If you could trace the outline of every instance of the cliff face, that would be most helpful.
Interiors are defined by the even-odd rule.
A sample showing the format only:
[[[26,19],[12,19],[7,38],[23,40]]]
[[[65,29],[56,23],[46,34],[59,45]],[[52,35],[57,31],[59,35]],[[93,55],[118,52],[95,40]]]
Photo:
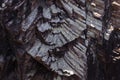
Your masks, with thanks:
[[[113,59],[119,58],[120,36],[119,24],[120,10],[119,8],[120,4],[120,0],[63,0],[2,0],[0,3],[0,29],[1,33],[0,42],[0,53],[1,51],[0,58],[0,78],[3,80],[119,80],[118,77],[114,76],[111,78],[112,72],[111,70],[113,66],[108,66],[109,64],[113,65]],[[118,55],[114,56],[114,53]],[[119,62],[116,63],[119,64]],[[120,72],[116,73],[117,74]]]

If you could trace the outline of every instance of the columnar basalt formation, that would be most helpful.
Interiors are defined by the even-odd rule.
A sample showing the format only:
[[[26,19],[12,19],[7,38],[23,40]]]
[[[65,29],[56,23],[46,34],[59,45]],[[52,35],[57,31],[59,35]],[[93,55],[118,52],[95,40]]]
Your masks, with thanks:
[[[119,22],[120,12],[120,0],[1,0],[0,5],[0,44],[0,79],[3,80],[88,80],[109,80],[109,70],[107,74],[106,68],[106,64],[111,63],[107,59],[106,55],[110,55],[109,53],[115,52],[116,54],[120,53],[120,38],[119,40],[120,32]],[[118,60],[119,55],[112,58],[113,60],[117,58]],[[116,43],[113,43],[114,38],[116,41]],[[110,47],[111,51],[107,51]],[[116,34],[117,38],[113,36]],[[110,79],[113,80],[115,79]]]

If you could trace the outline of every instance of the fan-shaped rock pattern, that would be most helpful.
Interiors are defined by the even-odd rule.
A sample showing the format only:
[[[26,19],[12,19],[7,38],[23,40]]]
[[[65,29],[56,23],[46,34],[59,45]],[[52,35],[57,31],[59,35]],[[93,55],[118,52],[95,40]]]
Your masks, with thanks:
[[[0,5],[0,29],[1,33],[0,34],[1,35],[0,42],[0,47],[4,47],[4,49],[0,49],[2,53],[10,53],[11,50],[12,52],[14,56],[19,58],[15,60],[19,62],[17,65],[23,64],[22,65],[21,67],[17,66],[18,68],[18,72],[19,72],[21,76],[16,75],[19,77],[24,77],[24,78],[20,80],[25,80],[23,79],[29,80],[28,77],[32,80],[40,80],[37,78],[41,78],[41,80],[70,80],[68,79],[75,80],[86,80],[87,78],[87,68],[88,70],[87,59],[88,53],[92,54],[95,58],[96,55],[95,48],[96,45],[103,45],[103,40],[109,40],[109,36],[114,29],[115,28],[119,28],[119,11],[120,1],[118,0],[112,0],[114,1],[108,0],[15,0],[1,0]],[[35,69],[36,65],[32,68],[29,67],[31,66],[33,67],[34,61],[30,62],[31,59],[36,61],[35,62],[42,68],[39,70]],[[0,68],[3,69],[4,59],[1,57],[4,55],[0,56]],[[43,75],[40,71],[41,69],[46,70],[42,72],[47,74]],[[1,41],[6,37],[7,37],[6,41]],[[22,68],[22,66],[25,68],[21,72]],[[13,58],[12,60],[8,57],[11,61],[15,61],[14,60]],[[6,46],[10,46],[10,50]],[[111,8],[113,10],[110,12]],[[24,70],[28,70],[29,68],[28,72]],[[8,62],[7,65],[11,62]],[[24,57],[24,59],[22,58],[20,57]],[[29,64],[25,63],[29,62]],[[12,75],[15,73],[11,74]]]

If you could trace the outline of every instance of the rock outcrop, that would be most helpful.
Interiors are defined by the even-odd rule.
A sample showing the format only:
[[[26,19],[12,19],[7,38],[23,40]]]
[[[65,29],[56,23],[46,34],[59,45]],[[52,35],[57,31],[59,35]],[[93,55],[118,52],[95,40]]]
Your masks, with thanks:
[[[120,38],[119,40],[120,32],[119,22],[120,12],[120,0],[62,0],[6,0],[1,0],[0,5],[0,29],[1,33],[0,42],[0,70],[1,80],[88,80],[109,80],[109,73],[106,72],[106,64],[111,62],[106,60],[112,52],[120,53]],[[116,33],[117,37],[110,37]],[[116,43],[113,43],[114,38],[116,41]],[[106,51],[110,48],[111,51]],[[115,80],[114,78],[110,80]]]

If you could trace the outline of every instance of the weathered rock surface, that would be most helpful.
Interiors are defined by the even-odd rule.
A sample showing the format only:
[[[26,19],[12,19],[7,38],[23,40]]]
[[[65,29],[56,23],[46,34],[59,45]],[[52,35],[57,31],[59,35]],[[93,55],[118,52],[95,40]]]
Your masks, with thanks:
[[[0,70],[1,80],[88,80],[110,80],[109,75],[109,71],[107,74],[105,70],[106,69],[105,65],[109,63],[106,58],[107,53],[115,52],[116,54],[120,53],[119,49],[120,45],[119,33],[120,27],[119,28],[120,18],[120,0],[62,0],[6,0],[1,0],[0,5],[0,44]],[[120,55],[118,55],[112,59],[118,59]],[[107,51],[110,46],[111,52]],[[113,37],[115,33],[118,37]],[[115,38],[116,43],[112,43]],[[112,80],[120,80],[118,79],[111,79]],[[109,43],[113,44],[108,45]]]

